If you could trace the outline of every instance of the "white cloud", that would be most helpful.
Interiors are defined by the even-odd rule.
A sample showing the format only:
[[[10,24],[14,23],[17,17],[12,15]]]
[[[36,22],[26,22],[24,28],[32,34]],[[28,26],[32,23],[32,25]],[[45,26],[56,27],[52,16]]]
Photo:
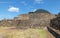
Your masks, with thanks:
[[[8,10],[8,11],[13,12],[19,12],[19,8],[14,7],[10,7]]]
[[[32,12],[34,12],[38,9],[33,9]]]
[[[43,0],[35,0],[36,5],[37,4],[39,4],[43,3]]]
[[[24,1],[20,2],[25,5],[26,5],[28,4]]]

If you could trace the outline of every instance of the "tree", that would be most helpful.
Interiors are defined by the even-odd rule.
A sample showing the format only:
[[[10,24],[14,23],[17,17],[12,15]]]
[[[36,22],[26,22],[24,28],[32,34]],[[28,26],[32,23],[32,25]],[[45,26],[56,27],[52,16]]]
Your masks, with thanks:
[[[35,13],[33,12],[29,12],[29,14]]]

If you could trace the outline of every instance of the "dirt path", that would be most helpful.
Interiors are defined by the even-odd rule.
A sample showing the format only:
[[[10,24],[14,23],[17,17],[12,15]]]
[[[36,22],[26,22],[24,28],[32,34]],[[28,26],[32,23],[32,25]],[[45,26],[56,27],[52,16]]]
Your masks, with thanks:
[[[56,38],[47,30],[46,30],[48,38]]]

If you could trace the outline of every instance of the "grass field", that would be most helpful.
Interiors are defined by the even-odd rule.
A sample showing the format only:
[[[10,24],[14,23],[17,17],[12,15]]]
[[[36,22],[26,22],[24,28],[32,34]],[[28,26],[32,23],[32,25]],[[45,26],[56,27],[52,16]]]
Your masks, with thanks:
[[[21,30],[13,29],[9,29],[9,27],[0,27],[0,38],[47,38],[47,35],[45,30],[41,29],[31,29]]]

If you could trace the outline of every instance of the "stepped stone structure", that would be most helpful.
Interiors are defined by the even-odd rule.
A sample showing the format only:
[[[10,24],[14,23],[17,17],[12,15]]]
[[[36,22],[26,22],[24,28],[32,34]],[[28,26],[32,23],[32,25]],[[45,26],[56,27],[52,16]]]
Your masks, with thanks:
[[[56,16],[52,14],[49,14],[49,13],[33,13],[33,14],[25,14],[25,15],[24,14],[17,17],[17,18],[14,18],[16,20],[16,24],[15,24],[18,28],[23,28],[24,27],[24,28],[41,28],[41,27],[49,26],[50,25],[50,20],[57,17]],[[16,24],[17,24],[17,25]]]
[[[31,23],[30,24],[34,27],[38,26],[39,27],[44,27],[48,25],[49,27],[50,23],[50,20],[56,17],[55,15],[47,13],[39,13],[37,14],[31,14],[30,17],[30,21]]]
[[[52,14],[48,13],[47,14],[45,10],[43,11],[44,10],[40,10],[46,13],[41,13],[39,12],[38,14],[36,10],[36,13],[23,14],[18,16],[11,20],[6,20],[0,21],[0,26],[14,26],[21,29],[24,28],[24,29],[29,28],[39,28],[47,26],[51,25],[50,24],[50,20],[54,18],[56,18],[56,16]],[[38,9],[38,11],[39,11],[39,10]]]

